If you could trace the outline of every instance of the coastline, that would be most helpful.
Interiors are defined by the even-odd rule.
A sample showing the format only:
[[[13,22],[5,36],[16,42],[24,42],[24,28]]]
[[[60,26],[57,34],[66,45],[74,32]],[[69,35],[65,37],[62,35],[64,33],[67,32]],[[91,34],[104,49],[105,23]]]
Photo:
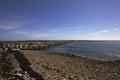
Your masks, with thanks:
[[[16,70],[22,70],[23,70],[23,72],[27,71],[27,73],[29,73],[29,68],[24,71],[24,64],[25,65],[30,68],[45,80],[93,80],[91,79],[100,80],[116,80],[120,79],[120,61],[103,61],[97,60],[86,58],[80,56],[76,56],[71,54],[57,53],[46,53],[41,51],[25,50],[21,50],[20,53],[14,53],[17,55],[14,55],[17,62],[15,63],[14,61],[14,66],[15,68],[13,72],[19,72]],[[32,77],[28,76],[30,77],[28,79],[25,79],[25,77],[21,76],[22,79],[28,80],[32,78]],[[35,76],[33,79],[33,80],[37,80]],[[21,58],[25,57],[25,59],[23,59]],[[19,60],[20,57],[21,59],[22,61]],[[22,65],[22,69],[21,68],[21,67]],[[26,65],[27,64],[29,65]]]
[[[21,47],[21,50],[9,49],[6,51],[5,52],[7,55],[6,60],[12,65],[9,65],[9,69],[11,71],[4,71],[4,72],[8,79],[17,80],[15,79],[22,80],[119,80],[120,78],[120,60],[112,61],[102,61],[88,58],[79,56],[73,54],[59,53],[48,53],[41,51],[41,50],[60,45],[61,45],[61,42],[57,42],[56,41],[54,45],[51,46],[51,42],[48,42],[46,47],[44,43],[44,42],[40,45],[44,44],[41,48],[40,50],[35,49],[35,46],[34,48],[29,50],[29,47],[24,49],[24,48]],[[68,43],[67,41],[63,43],[62,44]],[[8,66],[8,65],[6,66],[7,68]],[[21,44],[23,44],[22,42]],[[14,46],[16,46],[15,44]],[[34,43],[33,44],[34,46]],[[56,44],[57,43],[57,45]]]

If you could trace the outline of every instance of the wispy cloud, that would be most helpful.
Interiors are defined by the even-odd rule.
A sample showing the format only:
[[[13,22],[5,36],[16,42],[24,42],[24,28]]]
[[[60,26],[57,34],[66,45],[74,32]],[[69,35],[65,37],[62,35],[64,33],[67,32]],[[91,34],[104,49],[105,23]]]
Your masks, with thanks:
[[[58,32],[60,30],[58,29],[51,29],[50,32]]]
[[[104,33],[107,33],[112,31],[116,31],[120,30],[116,28],[114,29],[109,29],[98,31],[91,33],[90,34],[94,36],[96,36],[100,35]]]
[[[118,28],[113,28],[115,29],[107,29],[98,31],[91,33],[90,34],[93,39],[98,40],[119,40],[120,38],[119,33],[118,29],[119,30]]]
[[[117,29],[112,29],[116,31],[120,29],[115,28]]]
[[[43,33],[37,32],[33,32],[22,30],[15,30],[12,32],[21,36],[24,36],[28,39],[46,39],[51,36],[53,36],[49,33]]]
[[[12,30],[17,29],[23,26],[22,25],[21,23],[9,23],[7,24],[0,24],[0,29],[5,30]]]
[[[104,30],[100,31],[100,33],[105,33],[110,31],[112,30]]]
[[[23,30],[14,30],[13,33],[17,34],[24,35],[28,34],[28,32]]]
[[[104,33],[110,32],[112,30],[107,29],[108,30],[95,31],[97,32],[90,33],[90,35],[97,36]]]

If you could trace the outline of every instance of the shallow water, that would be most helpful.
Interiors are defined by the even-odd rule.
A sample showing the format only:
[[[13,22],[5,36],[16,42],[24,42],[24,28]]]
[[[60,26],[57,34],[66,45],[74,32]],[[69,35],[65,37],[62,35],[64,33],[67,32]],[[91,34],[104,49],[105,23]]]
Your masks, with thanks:
[[[51,48],[44,51],[47,52],[60,52],[74,54],[76,55],[90,58],[102,60],[120,60],[120,41],[107,41],[109,42],[105,41],[107,42],[74,42],[58,46],[54,48]]]

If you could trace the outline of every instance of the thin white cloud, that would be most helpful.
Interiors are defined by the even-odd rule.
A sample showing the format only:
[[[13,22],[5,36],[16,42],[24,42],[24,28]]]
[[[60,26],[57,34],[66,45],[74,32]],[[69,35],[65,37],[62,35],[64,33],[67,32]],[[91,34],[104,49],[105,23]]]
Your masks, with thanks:
[[[91,37],[95,40],[120,40],[120,36],[118,35],[109,35],[105,36],[107,35],[104,35],[100,36],[93,36]]]
[[[12,30],[17,29],[23,26],[22,25],[21,23],[10,23],[8,24],[0,24],[0,29],[7,30]]]
[[[90,33],[90,35],[95,36],[97,36],[101,33],[99,32],[92,32],[94,33]]]
[[[24,36],[28,39],[46,39],[51,36],[53,35],[46,33],[34,32],[30,32],[23,30],[15,30],[12,32],[21,36]]]
[[[117,29],[112,29],[116,31],[120,29],[115,28]]]
[[[100,35],[104,33],[110,32],[112,30],[102,30],[100,31],[95,32],[89,34],[95,36],[96,36]]]
[[[60,30],[57,29],[51,29],[50,32],[56,32]]]
[[[91,33],[90,34],[92,39],[95,40],[120,40],[120,38],[119,34],[114,35],[116,34],[112,34],[113,33],[117,30],[120,30],[116,28],[114,29],[110,29],[98,31]],[[108,33],[109,33],[111,34],[107,34]]]
[[[28,33],[29,32],[27,32],[23,30],[14,30],[13,32],[17,34],[19,34],[24,35]]]
[[[53,37],[54,35],[53,34],[45,33],[33,33],[32,35],[28,35],[28,38],[34,40],[40,40],[38,39],[44,40],[51,39],[55,39]]]
[[[103,30],[99,32],[104,33],[111,31],[112,30]]]

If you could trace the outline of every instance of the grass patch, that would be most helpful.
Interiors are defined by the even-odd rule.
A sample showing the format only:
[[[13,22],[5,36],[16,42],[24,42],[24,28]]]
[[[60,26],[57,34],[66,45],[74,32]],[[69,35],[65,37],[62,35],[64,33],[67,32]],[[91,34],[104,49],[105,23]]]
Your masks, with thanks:
[[[3,73],[2,67],[3,63],[2,62],[2,52],[0,52],[0,80],[5,80],[3,76],[2,78],[2,71]]]
[[[8,80],[5,78],[0,75],[0,80]]]
[[[8,80],[6,79],[4,73],[5,75],[5,65],[7,64],[5,60],[4,59],[4,55],[3,57],[4,52],[1,51],[0,54],[0,80]]]
[[[2,52],[0,52],[0,62],[2,58]]]

